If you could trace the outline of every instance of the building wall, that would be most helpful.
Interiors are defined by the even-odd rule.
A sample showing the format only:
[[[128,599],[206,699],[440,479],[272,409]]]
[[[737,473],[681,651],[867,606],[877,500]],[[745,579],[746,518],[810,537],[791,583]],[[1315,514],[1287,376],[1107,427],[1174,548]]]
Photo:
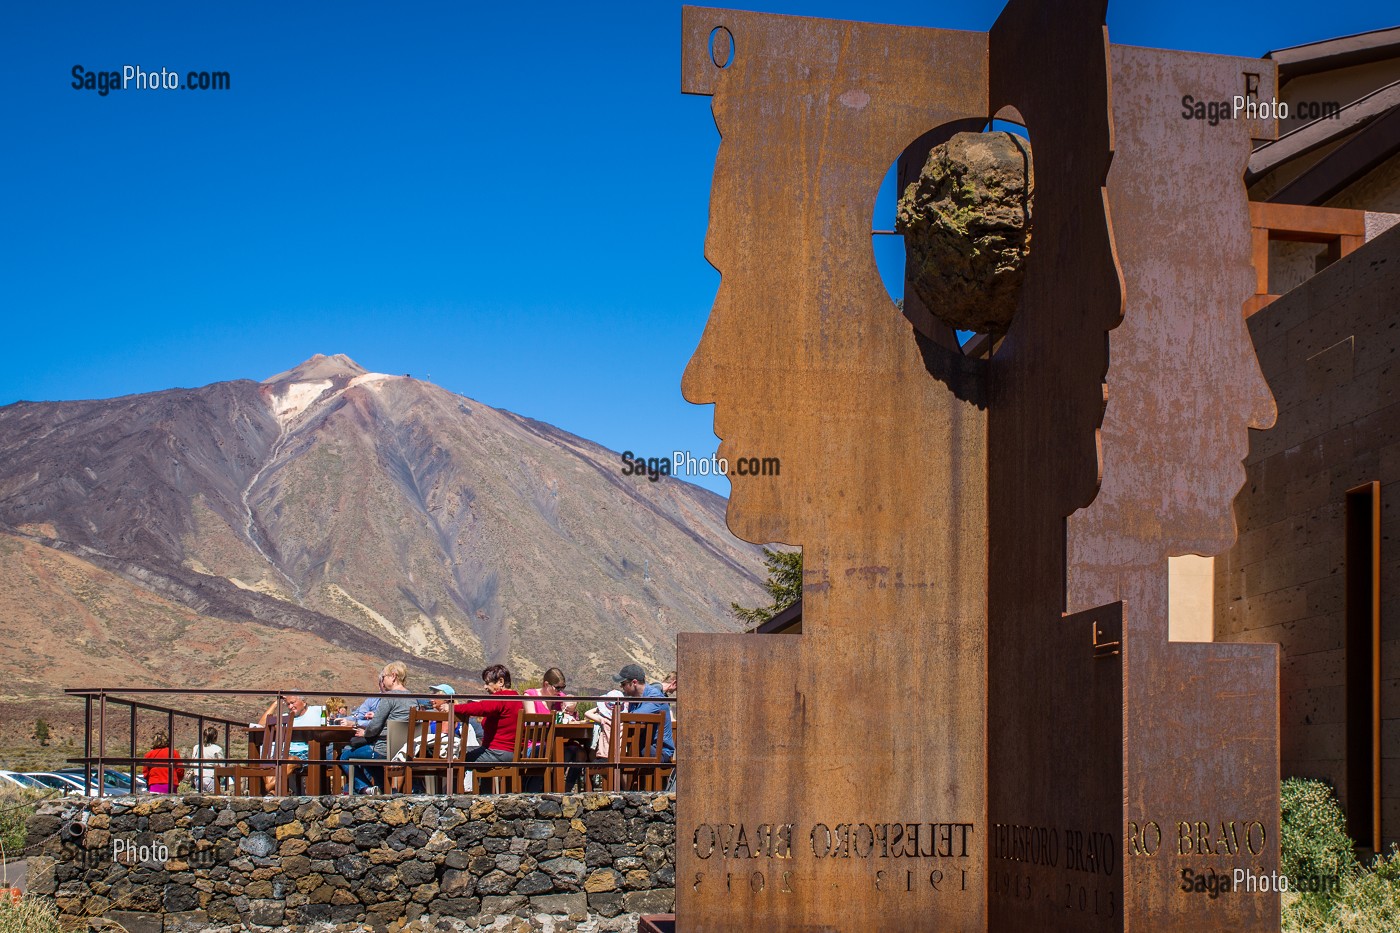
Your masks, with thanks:
[[[1277,98],[1289,104],[1290,116],[1279,123],[1279,134],[1282,135],[1308,122],[1299,106],[1302,103],[1335,103],[1344,106],[1382,87],[1400,79],[1400,57],[1302,76],[1286,81]]]
[[[1400,229],[1392,229],[1270,304],[1248,320],[1262,368],[1277,400],[1280,415],[1274,429],[1252,433],[1246,483],[1235,503],[1239,535],[1236,547],[1216,560],[1215,636],[1221,641],[1276,641],[1282,645],[1280,695],[1282,775],[1328,779],[1346,802],[1344,539],[1343,503],[1346,490],[1376,479],[1382,483],[1381,571],[1382,833],[1385,846],[1400,839],[1400,612],[1400,548],[1394,547],[1400,527],[1400,250]]]
[[[1375,212],[1400,213],[1400,153],[1391,156],[1356,182],[1329,200],[1326,206],[1360,209]]]

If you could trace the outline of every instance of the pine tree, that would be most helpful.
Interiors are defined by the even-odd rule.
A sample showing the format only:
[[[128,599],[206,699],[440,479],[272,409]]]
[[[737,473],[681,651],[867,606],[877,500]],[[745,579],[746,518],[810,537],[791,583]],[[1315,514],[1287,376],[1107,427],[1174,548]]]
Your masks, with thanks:
[[[768,579],[763,585],[773,600],[772,604],[766,607],[746,608],[731,602],[731,612],[738,619],[751,627],[767,621],[800,599],[802,591],[802,554],[800,550],[790,551],[774,551],[764,547],[763,551],[765,564],[768,570]]]
[[[50,729],[48,723],[41,718],[36,720],[34,729],[33,736],[39,743],[41,747],[48,747],[50,736]]]

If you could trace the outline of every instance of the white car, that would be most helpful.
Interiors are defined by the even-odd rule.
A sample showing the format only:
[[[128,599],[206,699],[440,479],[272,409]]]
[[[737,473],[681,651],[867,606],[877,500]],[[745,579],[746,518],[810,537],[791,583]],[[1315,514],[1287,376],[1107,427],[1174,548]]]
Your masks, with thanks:
[[[132,780],[129,775],[115,768],[109,767],[104,769],[106,790],[103,792],[108,795],[130,793]],[[84,779],[84,772],[82,768],[64,768],[53,772],[62,777],[71,777],[81,784]],[[146,792],[146,781],[138,775],[135,779],[137,794]],[[89,772],[95,784],[97,772],[95,768]]]
[[[46,788],[60,791],[64,795],[85,795],[85,786],[81,776],[54,772],[33,772],[24,775],[39,783]],[[130,792],[125,788],[108,785],[103,789],[106,795],[124,794]],[[96,790],[94,786],[92,796],[96,796]]]
[[[24,774],[6,770],[0,770],[0,788],[9,787],[18,787],[26,789],[33,789],[44,790],[47,786]]]

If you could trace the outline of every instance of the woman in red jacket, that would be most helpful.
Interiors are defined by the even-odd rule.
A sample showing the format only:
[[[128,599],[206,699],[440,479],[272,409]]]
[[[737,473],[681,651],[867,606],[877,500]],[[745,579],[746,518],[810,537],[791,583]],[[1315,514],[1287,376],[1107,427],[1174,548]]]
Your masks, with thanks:
[[[177,751],[170,746],[169,738],[164,730],[155,732],[152,741],[152,747],[143,757],[147,759],[167,760],[168,764],[150,764],[143,767],[148,792],[165,794],[172,792],[184,776],[184,768],[174,762],[180,757]]]
[[[517,723],[521,709],[521,702],[505,700],[479,700],[457,704],[454,708],[457,716],[479,716],[483,726],[482,745],[469,751],[466,756],[468,761],[500,762],[514,760]],[[520,696],[511,687],[511,674],[505,666],[497,664],[482,671],[482,678],[486,691],[496,696]]]

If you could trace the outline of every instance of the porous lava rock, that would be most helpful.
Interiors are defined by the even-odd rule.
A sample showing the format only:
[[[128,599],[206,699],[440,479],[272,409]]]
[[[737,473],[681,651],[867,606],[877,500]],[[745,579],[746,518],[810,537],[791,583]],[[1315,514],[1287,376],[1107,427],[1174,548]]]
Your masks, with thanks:
[[[931,150],[918,179],[908,185],[897,205],[896,230],[905,237],[907,285],[932,314],[956,329],[999,335],[1006,333],[1016,310],[1030,238],[1034,186],[1030,145],[1024,138],[1000,131],[981,133],[959,133]]]

